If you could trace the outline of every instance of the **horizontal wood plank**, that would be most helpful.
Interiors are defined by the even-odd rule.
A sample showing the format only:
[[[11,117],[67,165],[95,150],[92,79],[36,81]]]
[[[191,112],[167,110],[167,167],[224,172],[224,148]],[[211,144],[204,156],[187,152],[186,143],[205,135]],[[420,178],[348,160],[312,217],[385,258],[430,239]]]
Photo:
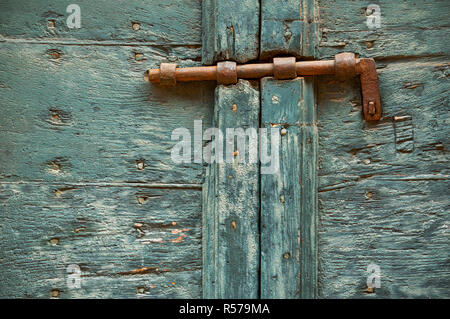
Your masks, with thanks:
[[[321,213],[320,222],[320,262],[319,289],[321,298],[449,298],[448,287],[450,283],[450,270],[448,266],[450,239],[448,232],[448,213],[450,206],[448,199],[448,190],[450,186],[450,179],[447,174],[437,181],[436,176],[410,176],[406,178],[395,176],[364,178],[347,177],[347,183],[341,183],[340,187],[325,187],[342,177],[332,176],[322,177],[319,196]],[[381,287],[372,291],[367,288],[367,268],[369,264],[377,264],[380,268]]]
[[[144,42],[156,45],[187,44],[201,46],[201,2],[188,0],[153,0],[149,3],[138,0],[122,1],[98,1],[80,0],[75,3],[80,6],[81,18],[81,28],[68,28],[66,21],[70,14],[65,11],[70,2],[43,0],[39,1],[3,1],[0,5],[0,39],[14,39],[47,41],[54,41],[70,39],[72,41],[93,41],[102,42],[114,40],[120,43],[133,42]]]
[[[420,59],[416,61],[402,61],[387,63],[378,63],[378,71],[383,112],[380,122],[370,124],[362,121],[360,84],[358,80],[340,81],[333,77],[320,77],[318,90],[320,147],[322,156],[320,158],[320,175],[342,174],[363,176],[404,174],[413,175],[418,172],[432,174],[448,172],[448,155],[447,148],[450,141],[447,133],[448,95],[448,74],[450,67],[448,62],[437,59]],[[413,152],[402,152],[398,143],[398,122],[405,115],[412,126],[408,130],[408,140],[414,144]]]
[[[450,3],[446,1],[427,0],[423,1],[398,1],[382,0],[373,2],[379,6],[381,14],[381,22],[379,28],[370,29],[366,23],[367,19],[366,8],[372,2],[337,0],[333,1],[325,0],[319,0],[320,14],[321,41],[319,48],[321,58],[328,58],[340,52],[347,51],[358,53],[360,56],[367,57],[383,58],[388,57],[429,56],[438,55],[447,56],[450,51],[450,45],[448,39],[450,35],[450,29],[448,23],[448,13],[450,9]]]
[[[362,120],[359,80],[339,81],[330,77],[320,78],[318,91],[319,111],[319,201],[320,217],[319,250],[319,296],[323,298],[446,298],[450,275],[448,264],[449,238],[446,230],[448,226],[447,212],[449,208],[448,193],[449,185],[447,116],[448,110],[448,63],[439,59],[384,61],[377,64],[383,109],[383,117],[379,122],[370,124]],[[381,269],[381,287],[369,290],[366,282],[368,275],[366,271],[369,264],[377,264]]]
[[[203,120],[206,127],[211,120],[215,83],[185,83],[173,88],[164,88],[144,82],[144,71],[166,60],[166,53],[174,57],[182,65],[198,65],[194,60],[201,54],[198,49],[181,48],[162,50],[152,47],[124,47],[78,46],[3,43],[0,53],[0,93],[2,97],[0,125],[0,180],[16,181],[25,180],[40,181],[98,181],[162,183],[202,183],[202,164],[176,164],[171,159],[171,149],[178,141],[171,141],[171,134],[174,129],[184,127],[193,130],[194,120]]]
[[[174,297],[195,298],[201,295],[201,190],[151,189],[140,187],[75,186],[62,183],[34,184],[0,183],[0,234],[1,240],[0,277],[2,282],[0,293],[1,298],[22,297],[49,298],[52,290],[59,290],[62,298],[111,297],[133,298],[138,297]],[[66,286],[67,268],[70,264],[77,264],[82,270],[82,289],[70,289]]]

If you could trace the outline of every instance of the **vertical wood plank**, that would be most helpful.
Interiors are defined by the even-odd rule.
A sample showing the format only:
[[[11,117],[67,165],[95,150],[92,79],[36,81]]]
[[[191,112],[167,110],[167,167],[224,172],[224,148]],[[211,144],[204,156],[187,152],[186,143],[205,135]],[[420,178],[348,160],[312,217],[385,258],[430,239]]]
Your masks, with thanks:
[[[318,222],[318,133],[314,83],[312,78],[308,78],[303,84],[303,106],[300,105],[301,111],[301,117],[300,121],[301,125],[302,140],[301,145],[301,177],[300,181],[302,198],[301,196],[300,241],[300,298],[316,298],[318,294],[317,290],[318,270],[318,230],[317,226]]]
[[[318,9],[317,0],[284,0],[280,1],[266,0],[261,0],[261,59],[267,59],[280,54],[287,54],[299,57],[317,57],[318,40]]]
[[[286,134],[281,136],[280,149],[280,169],[276,174],[261,174],[261,298],[316,298],[317,276],[317,158],[318,132],[317,128],[313,78],[298,78],[288,81],[278,81],[271,78],[264,78],[261,82],[262,106],[262,126],[268,128],[275,126],[286,130]]]
[[[275,125],[286,130],[286,134],[281,136],[280,151],[280,171],[273,175],[261,175],[261,298],[315,298],[317,294],[317,220],[318,216],[317,191],[318,133],[317,129],[313,78],[299,78],[288,81],[277,81],[270,78],[262,79],[262,125],[268,128]],[[317,0],[289,0],[277,1],[261,0],[261,24],[260,59],[266,60],[278,55],[291,55],[302,58],[317,58],[319,38],[318,25],[318,9]]]
[[[215,163],[207,165],[203,194],[203,294],[204,298],[257,298],[259,286],[259,168],[257,163]],[[259,58],[259,15],[260,11],[259,0],[228,1],[224,0],[203,0],[202,5],[203,34],[202,41],[202,64],[213,64],[219,61],[228,60],[244,63]],[[236,85],[226,86],[218,86],[215,93],[214,126],[224,134],[227,128],[253,128],[258,129],[260,108],[259,89],[247,81],[239,81]],[[226,151],[226,142],[224,138],[224,156]]]
[[[257,298],[259,286],[259,260],[260,256],[259,241],[259,168],[258,163],[239,163],[235,160],[230,163],[209,163],[203,190],[203,298]],[[216,97],[214,115],[214,126],[224,134],[227,128],[253,128],[257,130],[259,126],[259,112],[260,108],[259,89],[247,81],[241,80],[236,85],[228,86],[218,86],[215,93]],[[226,150],[226,140],[224,135],[224,157]]]
[[[202,16],[203,28],[202,47],[203,53],[202,64],[212,64],[218,61],[227,60],[233,60],[239,63],[244,63],[258,58],[259,52],[260,5],[258,0],[202,0]]]

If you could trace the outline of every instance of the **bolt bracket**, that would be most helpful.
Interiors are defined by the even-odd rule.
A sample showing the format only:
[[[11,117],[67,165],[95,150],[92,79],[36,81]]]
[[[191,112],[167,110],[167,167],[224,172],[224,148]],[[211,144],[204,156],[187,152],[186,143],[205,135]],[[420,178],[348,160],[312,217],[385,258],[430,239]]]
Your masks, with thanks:
[[[149,82],[168,86],[174,86],[178,82],[199,81],[214,80],[223,85],[236,84],[239,78],[246,79],[255,79],[265,77],[272,76],[276,79],[283,80],[292,79],[298,76],[336,75],[337,78],[342,79],[353,78],[359,74],[361,83],[363,116],[366,121],[377,121],[381,118],[382,110],[376,66],[374,59],[370,58],[356,58],[354,53],[345,52],[336,55],[334,60],[310,61],[296,61],[295,57],[284,57],[274,58],[272,63],[262,63],[237,65],[235,62],[229,61],[220,62],[215,66],[192,67],[184,68],[177,68],[176,64],[166,63],[162,63],[160,69],[151,69],[147,71],[145,77]]]

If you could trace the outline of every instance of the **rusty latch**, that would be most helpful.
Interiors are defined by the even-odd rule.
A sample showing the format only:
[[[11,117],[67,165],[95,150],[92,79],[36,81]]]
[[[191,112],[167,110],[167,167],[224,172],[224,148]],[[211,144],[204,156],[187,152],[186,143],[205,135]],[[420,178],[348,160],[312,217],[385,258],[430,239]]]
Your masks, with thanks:
[[[216,66],[177,68],[176,64],[166,63],[162,63],[159,69],[151,69],[146,72],[146,79],[152,83],[157,83],[163,85],[172,86],[179,82],[215,80],[220,84],[228,85],[237,83],[238,79],[255,79],[270,76],[280,80],[297,78],[299,76],[330,75],[334,74],[341,79],[352,78],[359,74],[361,83],[364,120],[369,121],[375,121],[380,119],[382,110],[381,105],[375,60],[371,58],[356,58],[355,54],[351,53],[341,53],[336,55],[334,60],[312,61],[301,61],[297,62],[295,57],[284,57],[274,58],[272,63],[247,64],[239,65],[231,61],[218,62]]]

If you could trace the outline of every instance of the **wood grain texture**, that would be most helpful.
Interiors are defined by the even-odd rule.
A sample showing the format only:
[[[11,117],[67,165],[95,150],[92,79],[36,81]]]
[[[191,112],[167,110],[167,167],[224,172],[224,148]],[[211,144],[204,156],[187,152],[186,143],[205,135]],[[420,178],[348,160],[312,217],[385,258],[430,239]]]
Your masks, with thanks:
[[[121,1],[112,1],[102,0],[98,1],[80,0],[75,3],[79,5],[81,12],[81,28],[68,29],[66,21],[70,14],[65,11],[70,2],[65,2],[48,0],[40,1],[12,1],[8,0],[0,2],[0,39],[7,40],[21,39],[26,42],[51,42],[82,43],[87,44],[94,41],[106,44],[121,44],[128,45],[141,42],[165,47],[169,46],[190,44],[200,47],[201,43],[201,1],[171,0],[153,0],[149,2],[144,2],[139,0]],[[54,27],[50,26],[53,21]]]
[[[163,88],[144,81],[144,70],[166,60],[166,51],[151,47],[121,47],[50,45],[3,43],[0,53],[0,93],[2,97],[0,125],[0,180],[65,181],[77,182],[86,181],[180,183],[202,183],[202,168],[200,164],[176,164],[170,159],[171,149],[178,141],[171,141],[171,133],[175,128],[184,127],[192,129],[194,120],[202,119],[207,123],[211,121],[214,83],[183,83],[174,88]],[[171,50],[170,55],[178,56],[179,65],[195,65],[199,63],[192,61],[201,54],[198,49],[185,49]],[[140,59],[136,59],[136,54],[141,54]]]
[[[211,163],[207,168],[208,172],[204,183],[203,200],[203,298],[257,298],[259,291],[259,262],[260,258],[259,237],[259,163],[239,163],[234,161],[230,163]],[[214,117],[215,126],[224,133],[229,128],[258,128],[260,104],[258,87],[253,87],[249,81],[240,80],[236,85],[217,87]],[[224,151],[226,142],[224,138]],[[248,152],[248,144],[245,151]]]
[[[144,71],[158,66],[162,62],[175,62],[182,66],[199,65],[201,58],[201,5],[199,1],[170,0],[145,2],[139,1],[80,1],[82,29],[68,29],[65,25],[67,4],[53,1],[3,1],[0,5],[0,86],[1,105],[0,130],[0,298],[7,298],[198,298],[202,296],[201,274],[201,184],[203,180],[201,164],[174,164],[170,157],[171,148],[178,141],[171,141],[171,130],[181,127],[192,128],[194,120],[202,119],[206,126],[212,118],[215,83],[182,84],[168,90],[144,82]],[[71,289],[66,285],[68,264],[80,265],[82,273],[81,289]]]
[[[330,58],[340,52],[354,52],[363,57],[381,58],[447,55],[450,51],[449,37],[450,33],[448,13],[450,9],[450,3],[446,1],[425,0],[421,1],[399,1],[381,0],[372,3],[379,5],[381,14],[381,28],[370,29],[367,25],[366,7],[373,2],[337,0],[318,0],[320,11],[321,40],[319,49],[321,58]]]
[[[447,148],[449,137],[446,131],[448,107],[448,78],[450,63],[438,59],[418,59],[377,64],[383,112],[380,122],[372,124],[362,121],[360,84],[358,80],[340,81],[333,77],[321,77],[318,86],[319,102],[319,112],[321,148],[320,175],[346,174],[363,176],[404,174],[413,175],[420,173],[440,174],[448,171],[448,155]],[[396,152],[395,117],[410,116],[414,131],[414,150],[411,154]]]
[[[317,220],[318,216],[317,195],[317,182],[318,134],[316,118],[316,106],[314,94],[314,80],[310,77],[284,81],[279,81],[268,78],[262,79],[262,126],[269,129],[274,126],[285,129],[287,133],[281,137],[280,150],[280,169],[276,174],[261,174],[261,298],[314,298],[317,294]]]
[[[290,55],[300,57],[317,57],[319,40],[318,35],[319,22],[317,0],[306,0],[302,1],[296,0],[285,0],[281,1],[265,0],[261,0],[261,40],[260,59],[268,59],[278,55]]]
[[[392,60],[378,63],[383,116],[380,122],[372,124],[366,123],[361,119],[361,99],[358,80],[341,81],[326,77],[321,78],[318,89],[320,146],[319,167],[319,200],[320,216],[319,253],[320,259],[319,296],[323,298],[449,298],[448,287],[450,281],[448,219],[449,204],[448,195],[449,184],[448,151],[448,84],[449,63],[440,59],[421,58],[414,60]],[[373,262],[381,268],[381,288],[371,291],[367,289],[367,266]],[[410,124],[400,128],[397,122],[402,118]],[[401,136],[406,136],[409,147],[405,149]]]
[[[219,0],[203,0],[202,3],[202,60],[203,64],[213,64],[219,61],[228,60],[232,60],[240,63],[244,63],[258,58],[259,50],[260,4],[258,0],[241,0],[237,1]]]
[[[61,298],[139,298],[143,297],[160,298],[197,298],[201,296],[201,194],[200,190],[150,189],[146,187],[73,185],[69,183],[46,183],[0,183],[0,265],[1,273],[0,298],[50,298],[52,290],[58,290]],[[82,270],[81,289],[70,288],[65,284],[68,277],[67,268],[70,264],[77,264]]]

